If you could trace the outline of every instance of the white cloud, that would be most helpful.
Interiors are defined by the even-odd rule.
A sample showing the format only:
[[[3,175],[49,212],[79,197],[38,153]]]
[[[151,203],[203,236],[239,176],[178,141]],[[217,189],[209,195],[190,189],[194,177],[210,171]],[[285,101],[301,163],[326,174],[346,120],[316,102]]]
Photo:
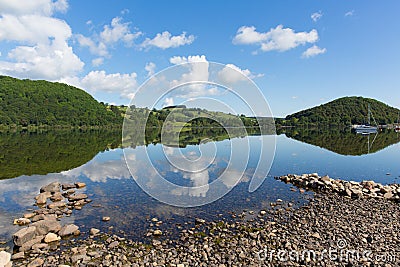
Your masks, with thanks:
[[[109,44],[113,44],[118,42],[119,41],[123,41],[126,45],[131,46],[134,39],[141,35],[143,33],[139,32],[132,33],[129,28],[129,23],[121,23],[122,18],[118,17],[114,17],[111,22],[111,25],[105,25],[103,30],[100,34],[100,38],[104,43]]]
[[[68,8],[68,4],[66,0],[60,0],[56,1],[48,0],[34,0],[36,1],[28,0],[20,0],[16,1],[4,0],[0,0],[0,9],[2,14],[24,15],[28,14],[32,14],[48,16],[52,15],[55,11],[65,12]]]
[[[214,95],[218,94],[218,89],[214,88],[208,88],[205,84],[200,82],[208,81],[209,77],[209,63],[204,55],[197,55],[185,57],[177,56],[170,58],[170,63],[176,65],[188,63],[197,63],[193,64],[182,65],[182,69],[186,68],[188,71],[182,74],[179,80],[175,80],[171,81],[170,86],[171,88],[187,83],[194,83],[189,85],[177,87],[173,93],[177,96],[183,98],[192,98],[201,96]]]
[[[303,51],[302,57],[304,58],[308,58],[316,56],[320,54],[322,54],[326,53],[327,49],[325,48],[321,48],[315,45],[309,48],[304,52]]]
[[[316,12],[311,15],[311,19],[315,22],[316,22],[323,16],[322,11],[317,11],[319,12]]]
[[[233,64],[227,64],[223,69],[218,72],[218,76],[219,80],[223,83],[232,84],[242,81],[246,81],[248,77],[250,79],[251,79],[264,76],[261,74],[252,74],[250,70],[246,69],[243,70]]]
[[[195,39],[194,35],[192,35],[186,36],[186,32],[184,32],[180,35],[176,36],[172,36],[170,32],[166,31],[162,32],[164,33],[159,33],[152,39],[146,38],[142,44],[140,45],[144,48],[156,47],[159,48],[163,49],[179,47],[180,46],[187,45],[191,44],[194,40]]]
[[[155,72],[156,64],[152,62],[150,62],[145,65],[145,69],[148,73],[147,72],[147,77],[149,77],[153,76]]]
[[[138,86],[137,81],[137,73],[126,74],[122,74],[118,73],[108,74],[103,70],[99,71],[93,71],[89,72],[86,76],[79,81],[79,85],[85,89],[94,92],[118,93],[123,97],[129,99],[133,97],[136,91]]]
[[[170,98],[167,97],[164,102],[164,103],[163,107],[172,106],[174,105],[174,99],[172,97]]]
[[[17,46],[7,52],[7,60],[0,61],[0,74],[2,74],[25,78],[56,80],[69,76],[72,76],[79,72],[83,69],[84,64],[73,51],[68,42],[72,35],[71,29],[65,21],[49,16],[55,11],[65,11],[68,6],[66,1],[60,1],[55,2],[42,0],[38,1],[0,1],[0,41],[9,41],[16,42]]]
[[[109,56],[109,49],[114,45],[120,42],[129,47],[133,45],[133,41],[141,35],[143,34],[139,31],[133,32],[130,29],[130,22],[123,23],[121,17],[114,17],[109,25],[105,25],[100,33],[89,37],[79,34],[76,35],[76,38],[80,46],[84,47],[88,47],[90,52],[95,55],[104,57],[105,56]],[[92,24],[91,20],[90,22],[91,23],[87,22],[88,26]]]
[[[100,57],[98,58],[96,58],[92,60],[92,65],[95,67],[97,67],[103,64],[104,62],[104,58]]]
[[[274,51],[274,50],[282,52],[292,49],[300,45],[303,45],[307,43],[315,43],[318,39],[318,32],[314,29],[309,32],[296,32],[290,28],[285,28],[281,25],[278,26],[265,33],[257,32],[255,27],[251,26],[251,27],[244,26],[239,28],[236,35],[233,40],[233,44],[255,44],[260,46],[261,51]]]
[[[346,12],[344,16],[346,17],[351,16],[353,16],[355,12],[356,11],[353,10]]]

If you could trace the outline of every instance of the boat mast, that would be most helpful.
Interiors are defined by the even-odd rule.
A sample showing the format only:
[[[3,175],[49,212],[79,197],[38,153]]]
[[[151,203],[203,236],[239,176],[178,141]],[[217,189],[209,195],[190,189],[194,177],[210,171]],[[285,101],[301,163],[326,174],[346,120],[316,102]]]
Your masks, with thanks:
[[[368,104],[368,125],[370,125],[370,104]]]

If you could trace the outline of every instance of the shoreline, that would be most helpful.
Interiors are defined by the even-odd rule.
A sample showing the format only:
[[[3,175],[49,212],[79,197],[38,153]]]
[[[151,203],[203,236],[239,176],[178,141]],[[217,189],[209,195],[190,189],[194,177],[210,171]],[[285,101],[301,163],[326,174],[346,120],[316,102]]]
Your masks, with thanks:
[[[175,239],[166,238],[160,230],[153,229],[149,243],[137,242],[124,237],[105,233],[93,228],[89,233],[79,233],[79,228],[54,224],[55,226],[38,239],[35,249],[31,248],[22,253],[12,255],[13,266],[175,266],[180,267],[197,265],[202,266],[315,266],[319,265],[332,266],[344,266],[350,262],[355,266],[398,266],[400,262],[400,253],[396,251],[400,243],[400,210],[396,196],[400,195],[399,185],[384,186],[368,180],[364,183],[350,182],[321,177],[316,174],[298,176],[290,175],[275,178],[287,182],[291,182],[303,191],[303,187],[316,192],[309,203],[299,208],[293,209],[292,204],[277,200],[269,209],[259,211],[255,218],[248,220],[238,219],[249,213],[238,214],[235,222],[219,221],[208,222],[200,218],[195,219],[195,227],[181,230],[180,237]],[[63,207],[73,207],[65,211],[69,213],[76,207],[81,210],[88,201],[79,191],[77,184],[65,186],[65,191],[47,193],[41,192],[43,203],[44,193],[55,202],[46,199],[45,209],[58,211],[59,216]],[[57,201],[64,193],[68,201],[65,206]],[[385,195],[388,188],[395,189],[393,196]],[[44,242],[45,237],[54,238],[53,242]],[[152,221],[156,227],[159,222],[153,217]],[[64,235],[62,241],[56,240],[60,235]],[[378,187],[380,191],[372,192]],[[362,187],[361,193],[357,190]],[[69,227],[69,231],[64,230]]]

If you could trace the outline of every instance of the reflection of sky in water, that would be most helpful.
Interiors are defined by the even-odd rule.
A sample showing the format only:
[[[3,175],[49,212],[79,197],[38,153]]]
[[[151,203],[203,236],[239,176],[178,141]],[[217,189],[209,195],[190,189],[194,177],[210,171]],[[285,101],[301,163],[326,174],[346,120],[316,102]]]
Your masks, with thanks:
[[[257,154],[260,150],[255,141],[259,137],[255,136],[247,138],[253,147],[245,173],[240,182],[235,186],[237,179],[224,179],[220,185],[233,190],[216,202],[196,208],[177,208],[163,204],[147,195],[134,181],[144,176],[148,186],[152,186],[152,174],[148,166],[144,165],[145,147],[138,147],[127,154],[135,164],[131,175],[126,165],[122,149],[116,149],[99,153],[89,162],[79,167],[56,174],[26,176],[0,181],[0,239],[4,238],[8,239],[17,228],[11,225],[13,218],[20,217],[28,209],[33,207],[34,197],[39,191],[40,187],[54,181],[69,183],[80,181],[88,183],[86,190],[93,202],[80,211],[75,211],[72,217],[67,220],[81,224],[83,229],[94,227],[106,230],[109,225],[126,232],[128,236],[140,239],[145,234],[149,224],[148,218],[157,217],[167,223],[162,226],[167,233],[173,233],[175,227],[168,228],[169,225],[198,217],[216,219],[219,213],[229,217],[231,211],[240,212],[244,209],[254,209],[269,208],[269,202],[278,198],[295,201],[301,200],[299,193],[290,191],[289,186],[273,179],[272,177],[289,173],[304,173],[317,172],[322,175],[327,174],[332,177],[337,178],[356,180],[372,179],[384,183],[396,182],[400,172],[399,156],[400,148],[399,143],[372,154],[360,156],[342,156],[321,148],[299,142],[281,135],[277,137],[277,146],[275,158],[268,178],[256,192],[248,193],[248,185],[257,163]],[[225,170],[230,157],[230,139],[216,143],[217,155],[214,160],[208,161],[206,149],[201,152],[205,155],[204,162],[198,161],[199,165],[210,164],[208,170],[197,172],[181,172],[169,164],[162,153],[163,147],[169,158],[179,151],[179,148],[164,147],[160,144],[147,147],[154,163],[160,173],[167,175],[171,182],[190,186],[205,185]],[[168,192],[176,196],[201,198],[210,193],[208,186],[198,189]],[[189,146],[181,152],[196,158],[199,154],[199,147]],[[112,216],[111,222],[106,225],[100,221],[102,216]],[[248,141],[244,139],[236,139],[239,147]],[[225,177],[237,177],[233,169],[231,174]],[[91,205],[100,203],[101,207],[95,207]],[[207,143],[204,148],[211,145]]]

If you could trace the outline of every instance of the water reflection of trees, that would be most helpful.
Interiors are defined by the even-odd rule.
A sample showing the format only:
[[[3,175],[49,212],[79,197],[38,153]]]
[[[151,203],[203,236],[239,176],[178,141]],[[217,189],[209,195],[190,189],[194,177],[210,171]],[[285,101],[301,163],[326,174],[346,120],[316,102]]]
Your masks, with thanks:
[[[121,131],[100,131],[96,130],[84,131],[59,131],[37,132],[28,132],[0,133],[0,164],[1,168],[0,175],[0,179],[17,177],[21,175],[28,175],[54,173],[78,167],[92,159],[98,152],[119,147],[121,144]]]
[[[392,130],[381,131],[376,134],[366,135],[356,134],[349,129],[335,129],[331,128],[327,129],[316,128],[312,129],[300,128],[294,128],[290,129],[286,129],[284,133],[288,137],[310,144],[321,147],[342,155],[361,155],[370,153],[374,153],[400,141],[400,136]]]

